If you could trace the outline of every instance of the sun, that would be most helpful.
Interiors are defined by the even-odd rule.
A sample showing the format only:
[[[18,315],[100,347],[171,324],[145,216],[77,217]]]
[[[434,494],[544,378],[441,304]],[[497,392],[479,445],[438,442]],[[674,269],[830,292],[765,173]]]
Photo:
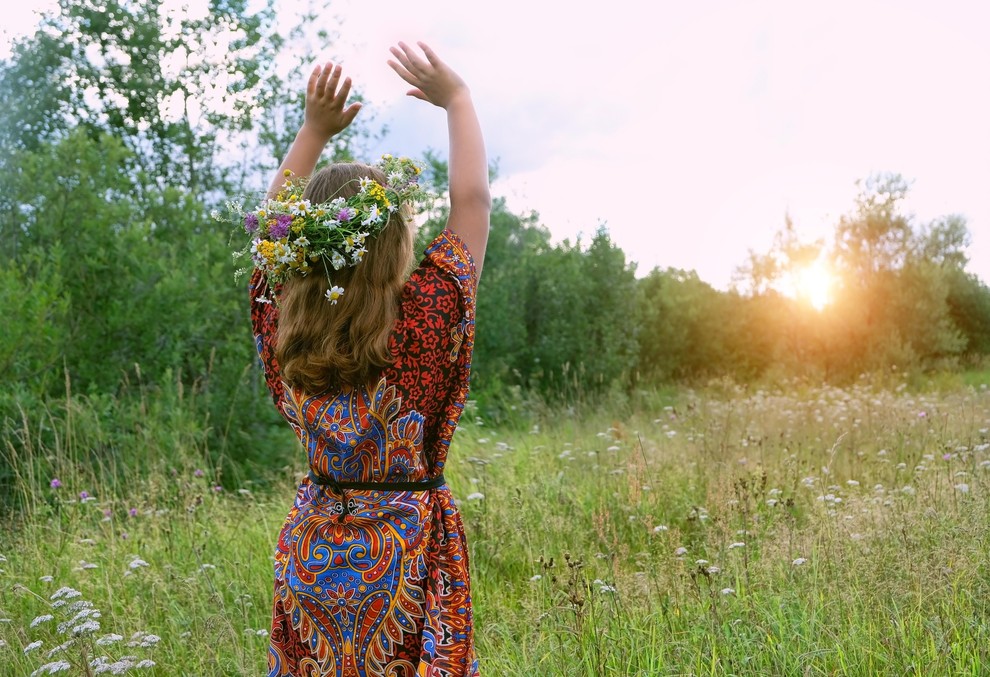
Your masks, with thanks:
[[[805,301],[818,311],[823,310],[832,300],[832,290],[835,284],[835,277],[824,260],[818,259],[794,272],[793,277],[794,289],[798,298]]]

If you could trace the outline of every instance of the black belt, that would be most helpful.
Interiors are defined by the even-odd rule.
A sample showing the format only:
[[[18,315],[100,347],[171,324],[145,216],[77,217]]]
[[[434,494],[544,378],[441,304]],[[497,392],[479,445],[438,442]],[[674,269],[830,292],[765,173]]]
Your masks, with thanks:
[[[442,473],[435,478],[419,481],[370,482],[350,481],[338,481],[329,477],[319,477],[310,470],[308,475],[311,483],[323,486],[329,486],[339,492],[346,489],[355,490],[400,491],[424,491],[440,487],[447,483]]]

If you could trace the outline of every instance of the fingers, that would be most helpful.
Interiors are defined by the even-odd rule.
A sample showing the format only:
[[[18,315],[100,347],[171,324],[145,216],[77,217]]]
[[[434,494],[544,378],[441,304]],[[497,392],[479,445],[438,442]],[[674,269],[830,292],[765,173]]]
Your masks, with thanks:
[[[340,65],[334,66],[329,61],[325,66],[317,82],[315,95],[319,97],[329,96],[333,97],[341,75],[342,69]]]
[[[307,86],[307,95],[311,97],[315,95],[317,83],[318,79],[321,74],[321,67],[318,65],[316,65],[309,78]]]
[[[441,66],[442,63],[435,53],[426,43],[419,41],[417,44],[425,55],[428,61],[432,66],[437,67]]]
[[[362,107],[362,103],[356,102],[343,111],[342,120],[345,128],[351,124]]]
[[[340,89],[333,98],[333,104],[341,107],[342,109],[348,97],[351,89],[352,84],[351,77],[346,77]],[[327,91],[333,91],[332,89]]]
[[[391,59],[386,62],[403,80],[412,85],[418,84],[418,78],[412,74],[404,67]]]
[[[400,41],[398,44],[399,49],[391,48],[392,52],[407,70],[416,75],[422,75],[424,71],[428,68],[428,64],[424,63],[417,53],[405,43]]]

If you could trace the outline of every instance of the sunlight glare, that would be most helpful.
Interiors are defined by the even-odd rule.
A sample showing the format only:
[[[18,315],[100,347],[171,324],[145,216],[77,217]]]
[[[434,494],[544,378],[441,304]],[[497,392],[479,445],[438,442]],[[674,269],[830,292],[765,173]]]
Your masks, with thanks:
[[[831,301],[831,293],[835,279],[826,262],[821,259],[818,259],[795,273],[794,278],[795,287],[798,297],[806,301],[814,308],[819,311],[823,310]]]

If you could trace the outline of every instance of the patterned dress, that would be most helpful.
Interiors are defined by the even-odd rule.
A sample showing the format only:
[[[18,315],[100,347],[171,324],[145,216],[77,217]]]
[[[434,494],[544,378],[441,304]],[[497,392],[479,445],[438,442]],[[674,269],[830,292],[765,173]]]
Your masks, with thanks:
[[[468,573],[468,554],[462,521],[447,485],[425,491],[337,490],[303,479],[278,539],[275,555],[274,602],[269,654],[270,676],[397,677],[475,677],[478,673],[473,641],[473,620]],[[446,229],[429,246],[422,262],[405,285],[391,342],[395,359],[374,387],[346,388],[314,397],[290,389],[281,379],[275,353],[278,311],[264,278],[256,270],[251,283],[253,329],[272,399],[304,445],[312,473],[342,482],[420,481],[437,477],[444,468],[449,446],[467,394],[473,341],[476,273],[472,258],[458,235]]]

